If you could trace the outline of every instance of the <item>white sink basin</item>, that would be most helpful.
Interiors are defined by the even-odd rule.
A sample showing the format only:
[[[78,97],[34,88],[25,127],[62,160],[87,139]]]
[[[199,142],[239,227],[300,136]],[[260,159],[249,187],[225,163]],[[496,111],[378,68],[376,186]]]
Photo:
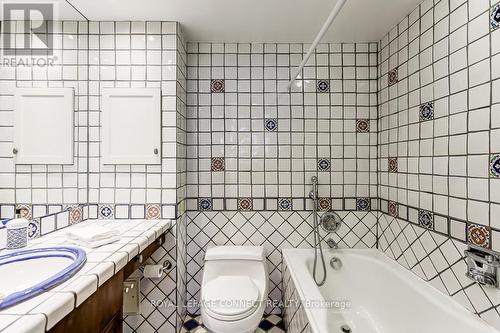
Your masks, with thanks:
[[[0,310],[16,304],[41,293],[60,284],[68,279],[74,274],[85,264],[86,258],[85,250],[75,247],[54,247],[50,248],[29,249],[17,252],[0,255]]]

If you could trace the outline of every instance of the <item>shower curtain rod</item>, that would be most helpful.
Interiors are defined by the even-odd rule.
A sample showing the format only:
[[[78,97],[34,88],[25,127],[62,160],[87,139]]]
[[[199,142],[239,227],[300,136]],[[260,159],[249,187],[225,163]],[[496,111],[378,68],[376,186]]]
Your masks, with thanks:
[[[287,86],[287,90],[289,90],[294,82],[313,53],[323,37],[340,12],[347,0],[338,0],[336,4],[332,10],[326,21],[311,45],[305,57],[299,66],[294,73],[291,80]]]

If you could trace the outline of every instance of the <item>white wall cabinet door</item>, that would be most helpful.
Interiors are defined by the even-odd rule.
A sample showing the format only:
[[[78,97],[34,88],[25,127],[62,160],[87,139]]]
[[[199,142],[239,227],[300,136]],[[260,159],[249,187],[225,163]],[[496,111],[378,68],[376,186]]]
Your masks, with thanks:
[[[73,164],[74,126],[73,122],[74,112],[73,108],[74,100],[74,93],[73,88],[16,88],[15,92],[13,153],[15,164]]]
[[[102,164],[161,164],[160,150],[161,146],[161,123],[160,88],[105,88],[102,92],[102,140],[101,144],[102,150]]]

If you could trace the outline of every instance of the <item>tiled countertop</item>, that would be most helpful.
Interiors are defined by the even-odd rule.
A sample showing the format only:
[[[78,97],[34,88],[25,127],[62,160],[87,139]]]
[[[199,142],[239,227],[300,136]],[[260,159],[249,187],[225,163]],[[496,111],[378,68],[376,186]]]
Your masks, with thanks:
[[[121,269],[140,252],[141,252],[157,238],[171,227],[171,220],[97,220],[84,222],[75,226],[80,228],[84,225],[97,224],[120,231],[120,240],[114,243],[102,246],[94,249],[82,247],[87,253],[87,263],[72,278],[47,292],[11,307],[0,311],[0,332],[17,333],[27,332],[31,333],[46,332],[89,297],[105,282]],[[44,247],[68,245],[66,234],[69,228],[64,229],[36,239],[29,242],[29,247]],[[0,254],[5,253],[5,249]]]

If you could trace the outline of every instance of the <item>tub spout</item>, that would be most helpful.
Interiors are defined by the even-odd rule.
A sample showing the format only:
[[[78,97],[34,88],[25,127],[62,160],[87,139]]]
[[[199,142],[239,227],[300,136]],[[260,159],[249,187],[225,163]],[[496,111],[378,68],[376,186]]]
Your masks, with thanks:
[[[328,246],[332,249],[338,249],[338,243],[336,242],[331,238],[330,238],[326,241]]]

